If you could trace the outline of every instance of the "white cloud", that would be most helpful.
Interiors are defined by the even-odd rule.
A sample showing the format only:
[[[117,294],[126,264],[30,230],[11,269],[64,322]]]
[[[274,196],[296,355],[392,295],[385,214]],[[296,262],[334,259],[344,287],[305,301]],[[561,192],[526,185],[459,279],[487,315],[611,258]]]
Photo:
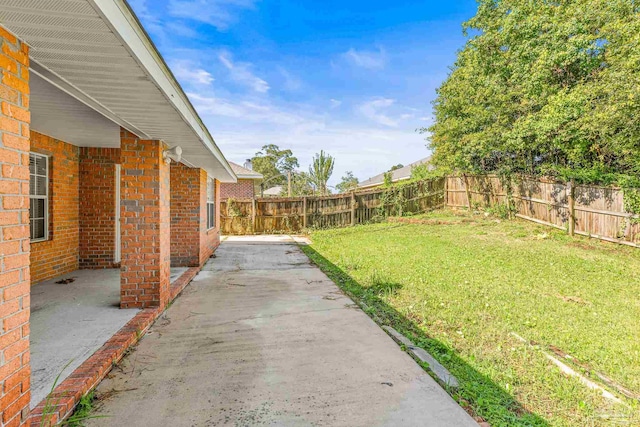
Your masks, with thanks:
[[[219,54],[219,59],[224,66],[229,70],[231,78],[238,83],[245,85],[253,89],[255,92],[266,93],[270,88],[269,84],[264,80],[254,75],[250,69],[252,64],[248,63],[234,63],[229,52],[224,51]]]
[[[220,31],[224,31],[237,21],[237,13],[244,9],[252,9],[255,5],[255,0],[170,0],[168,10],[170,15],[174,17],[201,22],[213,26]]]
[[[337,108],[341,106],[342,105],[342,101],[336,99],[332,99],[330,100],[331,108]]]
[[[367,69],[383,69],[387,62],[386,51],[381,47],[376,51],[367,51],[363,50],[359,51],[353,48],[350,49],[342,55],[350,64]]]
[[[302,80],[297,77],[290,72],[286,69],[282,67],[277,67],[284,80],[284,88],[289,91],[296,91],[300,90],[303,84]]]
[[[344,114],[329,115],[329,110],[302,104],[285,104],[270,102],[263,97],[237,96],[232,93],[214,94],[210,90],[188,93],[189,97],[211,131],[227,159],[239,161],[251,156],[265,144],[274,143],[283,148],[290,148],[299,159],[301,170],[306,170],[314,154],[323,149],[336,157],[336,167],[330,184],[335,185],[346,170],[350,170],[362,180],[378,174],[388,169],[391,164],[401,163],[406,164],[427,156],[428,152],[425,145],[424,136],[403,127],[386,127],[374,128],[347,118]],[[377,109],[394,108],[403,108],[394,104],[394,100],[378,98],[369,102],[379,117],[382,113]]]
[[[223,97],[219,97],[194,93],[187,93],[190,99],[200,114],[204,116],[215,116],[229,118],[242,119],[243,124],[251,123],[266,126],[279,126],[287,129],[287,132],[293,132],[297,131],[323,128],[324,124],[320,119],[284,110],[272,104],[260,101],[242,100],[230,100]],[[212,121],[216,121],[215,117],[212,117]]]
[[[185,22],[177,20],[173,20],[170,22],[166,23],[166,28],[168,33],[169,33],[173,36],[177,36],[194,39],[194,38],[198,38],[198,33],[193,27],[186,24]]]
[[[398,127],[398,120],[392,118],[382,112],[384,110],[395,104],[395,100],[386,98],[377,98],[362,104],[358,107],[358,111],[364,116],[373,121],[388,127]]]
[[[177,61],[173,63],[172,70],[174,74],[181,83],[187,85],[210,86],[215,79],[213,77],[209,72],[196,66],[190,61],[183,60],[181,61]]]

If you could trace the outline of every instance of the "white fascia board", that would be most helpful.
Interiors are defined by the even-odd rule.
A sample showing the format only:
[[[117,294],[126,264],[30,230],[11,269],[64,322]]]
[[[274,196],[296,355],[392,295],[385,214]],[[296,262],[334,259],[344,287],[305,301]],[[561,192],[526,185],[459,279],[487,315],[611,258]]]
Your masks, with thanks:
[[[237,178],[240,179],[246,179],[259,180],[263,179],[263,176],[261,175],[259,176],[255,175],[251,174],[253,175],[236,174]]]
[[[228,177],[218,177],[234,181],[236,176],[228,162],[215,142],[179,84],[139,21],[125,0],[87,0],[103,18],[105,22],[120,39],[133,57],[152,80],[185,121],[194,131],[203,144],[220,163],[228,174]]]

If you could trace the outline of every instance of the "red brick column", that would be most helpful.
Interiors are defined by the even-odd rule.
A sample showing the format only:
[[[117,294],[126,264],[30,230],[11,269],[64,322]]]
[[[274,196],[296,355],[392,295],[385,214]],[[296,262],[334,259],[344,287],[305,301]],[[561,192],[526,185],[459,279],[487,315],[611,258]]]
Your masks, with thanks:
[[[202,223],[201,196],[201,168],[191,168],[181,163],[171,163],[171,265],[178,267],[195,267],[200,265],[200,235]],[[206,192],[206,180],[204,184]]]
[[[123,129],[121,136],[121,258],[121,308],[140,308],[164,306],[169,299],[170,273],[170,167],[163,161],[162,154],[166,146],[161,140],[142,140]]]
[[[30,312],[30,278],[29,259],[30,253],[29,210],[29,126],[30,122],[29,103],[29,68],[28,47],[0,26],[0,43],[2,47],[0,54],[0,161],[1,165],[0,188],[0,305],[0,426],[16,426],[25,422],[29,412],[30,388],[29,318]]]

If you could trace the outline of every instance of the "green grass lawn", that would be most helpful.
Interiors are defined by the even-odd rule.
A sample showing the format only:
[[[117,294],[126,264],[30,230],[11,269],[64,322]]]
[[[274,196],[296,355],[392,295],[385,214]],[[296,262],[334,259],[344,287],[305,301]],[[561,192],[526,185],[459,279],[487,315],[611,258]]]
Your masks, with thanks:
[[[381,323],[390,324],[437,357],[461,382],[460,389],[450,391],[459,402],[494,426],[565,426],[640,425],[638,401],[626,398],[623,405],[611,402],[573,378],[565,375],[547,359],[542,351],[555,348],[572,356],[583,365],[581,373],[599,372],[640,395],[640,250],[583,238],[571,238],[561,231],[519,220],[505,221],[465,212],[439,211],[421,216],[430,223],[415,225],[387,223],[311,232],[312,245],[302,249],[354,299],[367,303],[369,313]],[[515,339],[513,332],[535,343],[533,347]]]

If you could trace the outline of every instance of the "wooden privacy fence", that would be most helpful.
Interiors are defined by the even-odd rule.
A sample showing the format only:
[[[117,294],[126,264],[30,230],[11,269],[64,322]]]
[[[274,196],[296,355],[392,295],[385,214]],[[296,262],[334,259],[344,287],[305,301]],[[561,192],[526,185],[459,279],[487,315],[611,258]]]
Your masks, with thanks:
[[[572,234],[578,234],[638,247],[640,240],[640,226],[637,215],[626,213],[624,207],[624,196],[622,188],[578,185],[556,181],[524,178],[512,184],[511,195],[497,176],[485,176],[451,177],[446,178],[446,197],[445,204],[450,207],[480,207],[485,208],[507,203],[510,197],[517,217],[565,230]]]
[[[417,182],[391,191],[384,189],[376,189],[364,192],[355,192],[321,197],[313,196],[284,198],[229,199],[221,202],[221,232],[228,235],[272,233],[286,233],[299,232],[306,228],[326,228],[347,226],[372,222],[391,215],[416,214],[443,207],[444,199],[445,179],[440,179]]]
[[[324,228],[348,226],[376,221],[386,217],[420,213],[443,207],[488,208],[506,204],[509,200],[517,217],[566,230],[571,234],[578,234],[638,247],[640,243],[640,217],[625,212],[623,190],[613,187],[587,186],[548,180],[523,178],[513,184],[510,193],[496,175],[461,177],[457,176],[417,182],[400,187],[334,195],[324,197],[266,198],[235,200],[230,199],[221,203],[222,234],[290,233],[301,231],[306,228]]]

